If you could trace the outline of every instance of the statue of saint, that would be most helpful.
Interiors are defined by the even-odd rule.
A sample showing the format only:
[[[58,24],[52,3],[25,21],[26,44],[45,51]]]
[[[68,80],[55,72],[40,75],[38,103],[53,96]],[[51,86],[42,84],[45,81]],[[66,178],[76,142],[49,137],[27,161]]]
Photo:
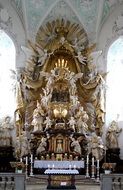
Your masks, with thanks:
[[[106,144],[108,148],[119,148],[118,139],[118,137],[122,130],[123,129],[119,128],[117,122],[113,120],[110,125],[107,132],[106,137]]]
[[[37,104],[37,108],[34,110],[33,115],[33,119],[31,124],[35,127],[34,128],[33,132],[37,131],[38,130],[43,131],[43,125],[42,127],[43,122],[44,110],[43,110],[41,105],[38,101]]]
[[[38,155],[39,155],[45,151],[46,151],[47,141],[46,143],[47,139],[48,138],[42,137],[41,141],[38,147],[36,152],[37,154]]]
[[[78,140],[72,137],[70,137],[72,141],[71,144],[72,149],[73,147],[73,152],[77,154],[81,155],[81,147]]]
[[[12,119],[8,116],[6,117],[5,117],[4,121],[1,125],[1,129],[2,127],[1,132],[2,130],[1,138],[1,142],[2,144],[0,145],[5,146],[11,146],[12,144],[12,140],[11,129],[12,131],[14,127],[13,126],[10,121]]]
[[[95,157],[96,160],[101,160],[103,158],[104,154],[104,147],[101,137],[96,135],[96,133],[92,133],[92,135],[90,139],[89,146],[89,153],[92,153],[92,157]]]
[[[71,116],[68,123],[70,125],[70,129],[71,127],[75,133],[75,128],[76,122],[75,118]]]
[[[21,158],[24,156],[28,155],[30,152],[30,147],[29,142],[27,138],[26,132],[24,130],[22,134],[20,137],[20,143],[21,151],[21,155],[20,153]]]

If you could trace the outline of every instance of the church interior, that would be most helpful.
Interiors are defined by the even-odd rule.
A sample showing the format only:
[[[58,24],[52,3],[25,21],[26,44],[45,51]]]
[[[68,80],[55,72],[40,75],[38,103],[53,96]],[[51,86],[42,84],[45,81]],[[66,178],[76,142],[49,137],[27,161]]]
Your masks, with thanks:
[[[122,85],[123,57],[122,53],[123,49],[123,0],[4,0],[0,0],[0,79],[0,86],[1,90],[0,101],[0,190],[13,190],[65,189],[92,190],[102,190],[123,189],[123,122]],[[6,91],[4,89],[9,87],[7,86],[12,78],[11,90]],[[4,78],[7,74],[7,68],[11,73],[8,78]],[[11,100],[11,93],[14,98]],[[3,51],[5,54],[3,61]],[[10,67],[12,63],[15,67]],[[6,39],[10,39],[7,43]]]

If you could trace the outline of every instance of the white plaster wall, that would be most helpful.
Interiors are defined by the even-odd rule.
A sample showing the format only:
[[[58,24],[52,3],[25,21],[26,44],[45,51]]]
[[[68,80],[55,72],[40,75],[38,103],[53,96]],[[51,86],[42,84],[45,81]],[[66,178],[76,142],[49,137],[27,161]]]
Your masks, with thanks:
[[[101,60],[100,58],[100,64],[102,70],[103,68],[103,71],[106,71],[107,57],[108,50],[111,44],[121,35],[123,35],[123,30],[120,30],[116,32],[113,31],[113,28],[116,20],[122,13],[123,15],[123,3],[118,5],[117,5],[114,10],[111,11],[109,15],[104,24],[103,24],[101,29],[98,35],[97,45],[97,49],[99,50],[103,50],[103,55]],[[119,121],[118,124],[121,129],[122,127],[122,132],[120,134],[118,138],[120,150],[120,158],[123,159],[123,121]],[[105,126],[104,133],[106,133],[107,127],[109,126]],[[103,137],[104,139],[105,142],[105,137]]]
[[[21,50],[21,45],[24,45],[26,40],[25,35],[26,37],[25,33],[26,34],[24,27],[22,24],[22,23],[19,17],[17,12],[15,10],[10,3],[10,1],[8,0],[0,0],[0,6],[1,4],[3,9],[4,7],[8,12],[8,13],[11,18],[12,22],[12,26],[6,26],[6,24],[4,28],[4,25],[2,29],[10,36],[10,37],[13,41],[15,45],[16,51],[16,65],[17,69],[19,66],[19,68],[24,66],[24,61],[25,57],[22,51]]]

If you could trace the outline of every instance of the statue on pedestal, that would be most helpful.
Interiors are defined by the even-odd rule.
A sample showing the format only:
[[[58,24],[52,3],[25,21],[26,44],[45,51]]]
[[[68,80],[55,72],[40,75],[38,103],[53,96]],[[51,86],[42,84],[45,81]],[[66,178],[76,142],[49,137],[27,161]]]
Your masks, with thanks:
[[[8,116],[6,117],[5,118],[2,124],[1,125],[1,145],[4,146],[11,146],[12,144],[12,139],[11,130],[15,129],[14,128],[11,122],[10,123],[11,118]]]
[[[103,158],[104,154],[104,147],[101,137],[96,135],[96,133],[92,133],[92,135],[90,139],[89,146],[89,153],[92,153],[92,157],[95,157],[96,160],[101,160]]]
[[[41,141],[36,151],[36,154],[39,155],[46,151],[47,141],[46,143],[47,139],[48,138],[42,137]]]
[[[117,122],[113,120],[110,125],[107,131],[106,138],[106,143],[107,147],[111,149],[114,148],[119,148],[118,139],[118,137],[122,130],[122,128],[119,128]]]
[[[43,125],[42,127],[43,122],[44,110],[43,110],[41,105],[38,101],[37,104],[37,108],[34,110],[33,115],[33,119],[31,124],[35,127],[34,128],[33,132],[37,131],[38,130],[43,131]]]
[[[73,151],[76,155],[77,154],[81,155],[81,147],[78,140],[72,137],[69,138],[72,140],[71,145],[72,149],[73,147]]]

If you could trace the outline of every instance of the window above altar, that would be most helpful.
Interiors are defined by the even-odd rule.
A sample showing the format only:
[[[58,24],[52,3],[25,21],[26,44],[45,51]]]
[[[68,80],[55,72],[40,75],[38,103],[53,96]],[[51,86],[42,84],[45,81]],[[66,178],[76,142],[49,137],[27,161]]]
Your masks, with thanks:
[[[109,72],[107,76],[107,81],[106,100],[106,125],[107,125],[113,120],[123,121],[123,38],[122,36],[119,38],[110,46],[107,57],[107,71]],[[117,117],[118,115],[118,119]]]
[[[7,116],[5,115],[13,116],[15,108],[15,103],[14,90],[13,92],[12,87],[13,79],[11,78],[11,74],[12,75],[10,70],[15,70],[15,47],[13,42],[10,38],[4,31],[0,30],[0,93],[0,118]]]

